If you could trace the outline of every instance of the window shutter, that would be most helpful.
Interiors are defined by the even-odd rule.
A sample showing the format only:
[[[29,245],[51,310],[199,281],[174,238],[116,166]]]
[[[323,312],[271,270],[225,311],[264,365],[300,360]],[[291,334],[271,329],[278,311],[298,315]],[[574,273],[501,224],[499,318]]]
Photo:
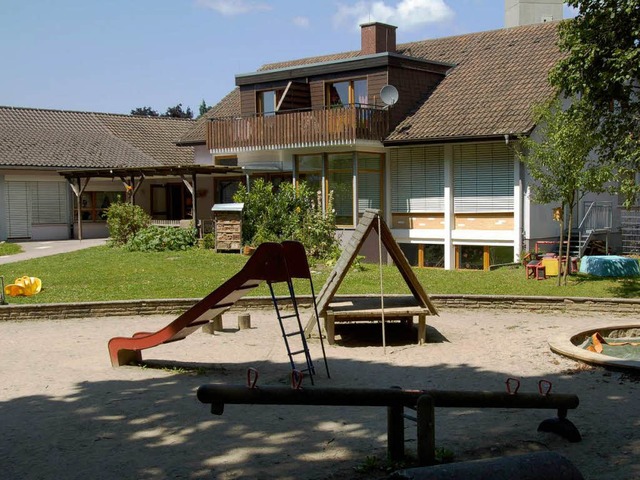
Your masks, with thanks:
[[[476,145],[460,145],[454,147],[454,207],[456,213],[507,212],[513,211],[513,204],[514,161],[513,152],[504,144],[478,144]]]
[[[380,189],[380,172],[360,172],[358,176],[358,213],[363,213],[365,209],[369,208],[376,209],[380,209],[381,200]]]
[[[8,227],[7,232],[8,238],[30,238],[31,234],[30,225],[31,227],[31,210],[29,207],[28,182],[6,182],[6,199],[8,223]]]
[[[391,161],[392,206],[392,212],[399,213],[439,212],[444,211],[444,147],[440,146],[419,147],[392,149],[390,157]]]
[[[381,209],[381,155],[377,154],[358,153],[358,213],[363,213],[366,208],[376,209]]]
[[[69,210],[67,188],[67,184],[63,182],[30,182],[30,193],[32,205],[32,216],[34,224],[63,224],[68,223],[68,216]]]

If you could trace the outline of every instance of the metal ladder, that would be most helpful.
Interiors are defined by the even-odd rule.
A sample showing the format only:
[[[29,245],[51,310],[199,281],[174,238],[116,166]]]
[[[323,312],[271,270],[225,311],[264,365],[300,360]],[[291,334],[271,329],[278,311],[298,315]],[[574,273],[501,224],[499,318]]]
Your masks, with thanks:
[[[294,313],[290,314],[283,314],[279,304],[278,298],[275,294],[272,283],[268,282],[270,292],[276,312],[292,370],[296,370],[308,374],[312,385],[314,385],[313,375],[315,375],[315,370],[301,322],[297,301],[295,295],[292,281],[290,279],[286,281],[289,291],[290,299],[291,299]],[[297,368],[293,357],[304,354],[305,368]],[[291,341],[297,337],[299,338],[299,342],[294,346],[295,350],[292,350]],[[295,318],[295,322],[287,321]]]
[[[287,269],[291,279],[295,279],[308,280],[309,284],[314,308],[313,313],[315,316],[327,377],[331,379],[325,350],[320,320],[311,272],[304,247],[300,242],[294,241],[284,241],[282,244],[287,264]],[[309,332],[305,330],[309,327],[309,323],[304,327],[302,335],[307,339]],[[295,306],[295,310],[299,311],[296,299],[294,295],[292,299]]]

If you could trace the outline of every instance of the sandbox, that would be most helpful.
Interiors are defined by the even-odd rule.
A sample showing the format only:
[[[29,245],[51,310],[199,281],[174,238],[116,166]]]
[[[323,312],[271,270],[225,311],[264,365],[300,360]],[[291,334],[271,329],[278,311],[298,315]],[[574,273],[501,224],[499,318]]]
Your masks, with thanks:
[[[550,348],[553,352],[578,360],[589,363],[622,369],[640,370],[640,346],[634,346],[635,352],[630,355],[628,345],[625,351],[619,355],[609,347],[604,353],[597,353],[584,348],[588,341],[594,334],[598,333],[603,337],[608,339],[613,338],[620,340],[627,340],[635,343],[640,340],[640,324],[630,324],[632,325],[609,326],[605,327],[593,328],[579,332],[569,337],[558,337],[549,341]]]

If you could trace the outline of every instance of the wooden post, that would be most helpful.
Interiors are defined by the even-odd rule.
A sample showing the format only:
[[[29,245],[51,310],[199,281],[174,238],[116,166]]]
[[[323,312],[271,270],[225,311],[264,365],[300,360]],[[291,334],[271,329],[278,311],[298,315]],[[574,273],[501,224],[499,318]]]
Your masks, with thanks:
[[[206,324],[202,327],[202,331],[205,333],[213,334],[217,331],[222,331],[223,329],[222,319],[222,315],[217,315],[219,316],[214,317],[212,321]]]
[[[240,330],[249,329],[251,328],[251,319],[250,314],[246,313],[243,313],[238,315],[238,327]]]
[[[218,315],[212,320],[213,330],[216,331],[221,331],[223,330],[223,326],[222,315]]]
[[[426,341],[426,312],[422,312],[418,314],[418,343],[419,345],[423,345]]]
[[[390,461],[400,461],[404,459],[404,407],[401,405],[387,406],[387,450]],[[395,386],[390,388],[401,390],[401,387]]]
[[[418,462],[419,466],[435,465],[435,406],[434,399],[428,395],[423,395],[418,398],[417,405],[417,446]]]
[[[325,316],[325,330],[328,344],[331,345],[335,344],[335,318],[333,310],[327,310]]]

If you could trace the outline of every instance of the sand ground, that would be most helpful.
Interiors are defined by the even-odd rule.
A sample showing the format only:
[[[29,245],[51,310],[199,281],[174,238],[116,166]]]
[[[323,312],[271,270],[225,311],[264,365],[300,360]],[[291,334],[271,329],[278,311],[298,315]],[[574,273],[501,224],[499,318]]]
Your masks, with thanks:
[[[237,330],[236,311],[224,316],[225,330],[213,336],[198,331],[183,341],[144,351],[150,366],[111,368],[106,343],[112,337],[159,328],[175,317],[126,317],[8,322],[0,324],[0,356],[3,366],[0,376],[0,471],[5,479],[74,479],[246,478],[281,479],[383,478],[377,470],[362,476],[355,468],[374,463],[366,457],[386,458],[386,410],[378,407],[256,406],[227,405],[223,415],[215,416],[195,398],[198,385],[210,383],[245,384],[248,366],[260,371],[259,385],[287,385],[289,366],[277,323],[271,312],[252,312],[252,330]],[[581,405],[568,413],[584,438],[581,443],[570,443],[554,434],[537,432],[539,422],[556,414],[552,410],[436,409],[436,442],[459,460],[541,450],[553,450],[569,458],[588,479],[640,479],[640,385],[638,376],[590,367],[551,353],[546,342],[550,337],[590,327],[638,320],[628,317],[524,313],[487,310],[465,311],[449,310],[428,319],[428,345],[413,345],[415,330],[408,338],[406,328],[388,327],[386,352],[380,345],[380,328],[360,325],[343,331],[338,344],[327,348],[332,379],[325,378],[318,340],[310,344],[319,371],[315,385],[326,387],[388,387],[396,384],[405,388],[504,391],[506,377],[521,378],[520,392],[536,392],[539,378],[550,380],[556,393],[576,393]],[[415,452],[415,424],[405,422],[406,452]]]

